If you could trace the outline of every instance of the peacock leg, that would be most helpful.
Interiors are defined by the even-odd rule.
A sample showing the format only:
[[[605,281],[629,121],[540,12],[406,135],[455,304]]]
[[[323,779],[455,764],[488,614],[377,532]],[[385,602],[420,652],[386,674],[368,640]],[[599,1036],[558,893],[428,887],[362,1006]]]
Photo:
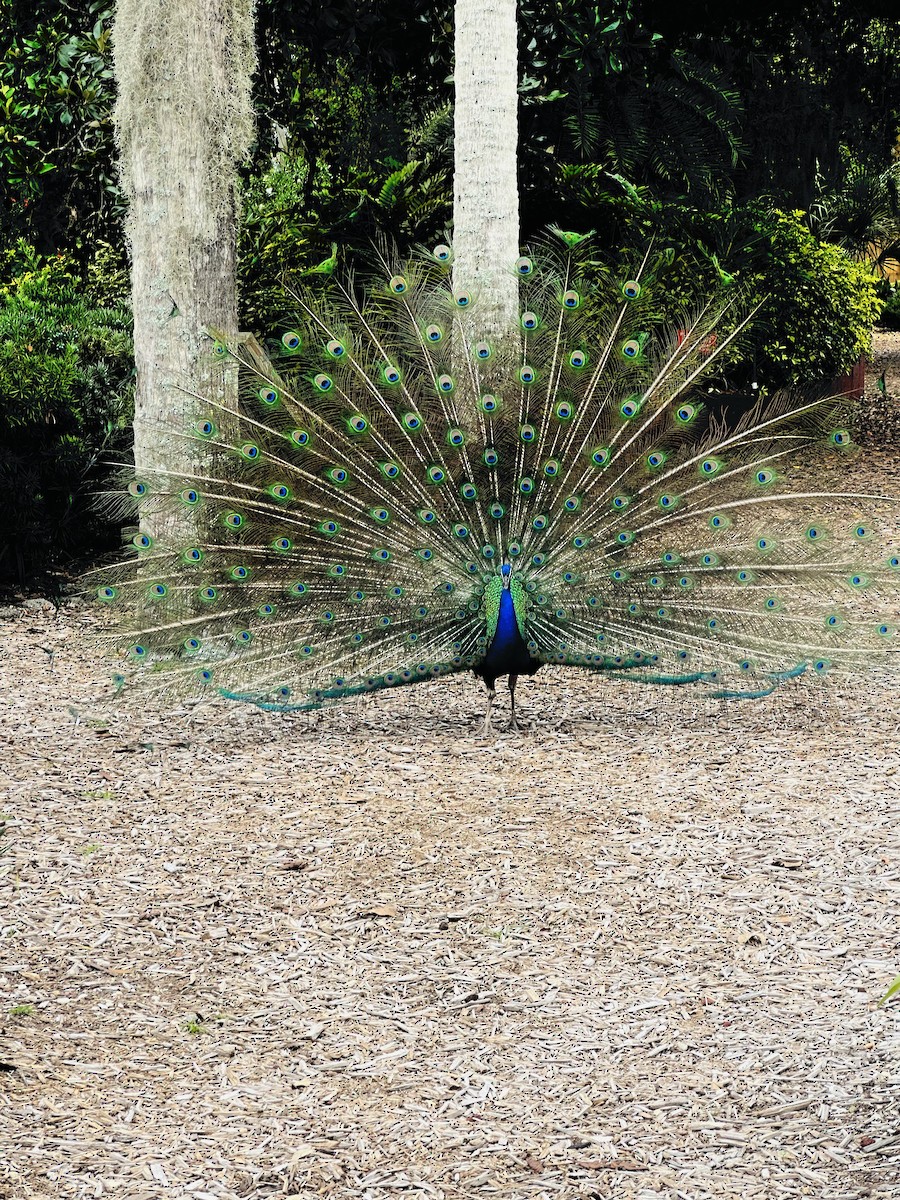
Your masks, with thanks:
[[[515,689],[518,678],[517,674],[510,674],[508,678],[508,683],[511,701],[511,710],[510,729],[518,731],[518,727],[515,710]]]
[[[496,696],[496,687],[488,687],[488,694],[487,707],[481,732],[485,735],[492,733],[491,715],[493,703]]]

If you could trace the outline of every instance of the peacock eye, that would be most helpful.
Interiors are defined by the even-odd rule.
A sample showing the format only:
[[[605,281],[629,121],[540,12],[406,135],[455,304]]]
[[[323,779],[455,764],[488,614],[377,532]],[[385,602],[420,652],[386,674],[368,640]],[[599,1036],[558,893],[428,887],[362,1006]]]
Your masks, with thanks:
[[[533,263],[531,259],[523,256],[517,259],[515,266],[517,273],[521,276],[527,276],[533,273],[534,267]]]
[[[435,259],[440,262],[445,263],[449,261],[451,257],[451,251],[450,247],[444,244],[439,244],[434,248],[432,252]]]
[[[463,309],[471,306],[472,299],[470,293],[466,292],[460,292],[455,295],[454,300],[457,307]]]
[[[631,397],[620,406],[620,412],[623,417],[627,419],[634,418],[640,412],[642,397]]]
[[[327,343],[326,350],[329,355],[335,359],[339,359],[345,356],[346,352],[346,347],[339,339],[332,339]]]
[[[521,315],[521,325],[524,330],[529,331],[533,331],[538,328],[539,321],[537,316],[534,312],[526,311]]]
[[[624,297],[628,300],[636,299],[641,294],[641,287],[638,281],[634,280],[629,280],[624,283],[621,290]]]
[[[491,345],[487,342],[482,342],[475,343],[474,351],[476,358],[482,361],[486,360],[491,357],[493,351]]]
[[[389,281],[388,287],[391,293],[395,295],[401,295],[407,292],[408,288],[408,283],[405,277],[401,275],[394,275]]]
[[[301,339],[299,334],[294,331],[288,331],[283,334],[281,340],[283,347],[289,351],[295,351],[299,349],[301,345]]]
[[[581,296],[576,290],[570,289],[562,294],[561,301],[563,308],[571,310],[579,307],[581,303]]]
[[[436,343],[441,341],[444,335],[441,327],[435,324],[426,326],[425,335],[428,341],[432,343]]]

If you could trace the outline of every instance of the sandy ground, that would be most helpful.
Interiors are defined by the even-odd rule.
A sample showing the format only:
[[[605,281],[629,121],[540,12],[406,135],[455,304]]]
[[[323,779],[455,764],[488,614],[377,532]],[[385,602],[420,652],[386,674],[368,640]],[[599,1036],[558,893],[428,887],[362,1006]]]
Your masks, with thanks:
[[[474,733],[483,702],[474,680],[450,679],[349,704],[319,716],[279,717],[232,705],[130,715],[96,706],[105,668],[87,647],[88,614],[32,600],[0,616],[0,1197],[41,1197],[355,1197],[574,1197],[688,1200],[808,1196],[821,1200],[887,1200],[900,1194],[900,1005],[877,1006],[900,965],[900,690],[884,681],[789,683],[775,698],[729,705],[682,688],[670,693],[546,670],[519,686],[524,733],[484,741]],[[860,477],[898,493],[898,459],[883,453],[863,462]],[[900,389],[890,357],[888,389]]]

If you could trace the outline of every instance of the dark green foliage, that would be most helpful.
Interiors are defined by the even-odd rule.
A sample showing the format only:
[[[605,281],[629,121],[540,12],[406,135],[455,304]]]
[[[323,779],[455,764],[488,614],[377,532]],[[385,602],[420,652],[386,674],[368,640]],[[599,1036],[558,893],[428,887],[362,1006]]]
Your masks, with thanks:
[[[575,228],[595,228],[594,246],[603,262],[615,261],[623,248],[636,248],[652,242],[660,259],[660,283],[665,308],[656,315],[672,320],[695,310],[713,290],[721,286],[735,295],[734,317],[757,310],[750,326],[732,352],[722,356],[723,386],[741,391],[755,381],[762,388],[807,387],[830,382],[851,368],[869,348],[872,328],[881,310],[884,290],[866,262],[856,260],[839,246],[820,240],[810,231],[808,215],[802,211],[784,212],[767,203],[736,204],[726,200],[706,211],[689,205],[657,202],[649,188],[634,189],[593,166],[561,170],[560,186],[569,198],[566,214]]]
[[[900,163],[894,161],[886,170],[851,162],[840,186],[822,192],[810,211],[810,223],[817,236],[842,247],[858,259],[872,262],[879,274],[896,265],[900,251]]]
[[[347,261],[356,251],[365,253],[376,239],[385,236],[405,246],[435,239],[448,223],[451,203],[449,175],[429,159],[410,161],[395,169],[357,170],[349,174],[346,186],[336,195],[322,181],[309,185],[311,210],[304,210],[302,195],[307,189],[309,168],[295,156],[281,155],[273,169],[246,186],[240,248],[241,311],[243,324],[259,332],[268,332],[295,306],[284,289],[284,282],[311,272],[338,247],[339,257]]]
[[[114,6],[106,0],[68,4],[39,0],[27,5],[14,0],[0,19],[0,215],[0,240],[23,236],[46,252],[63,246],[82,249],[84,258],[90,257],[90,241],[99,231],[118,232],[124,207],[115,179],[111,110],[114,93],[110,40]]]
[[[880,323],[890,329],[900,329],[900,287],[896,284],[883,283],[881,287],[881,294],[884,304],[880,317]]]
[[[670,233],[679,249],[667,278],[667,296],[675,309],[699,304],[704,292],[718,282],[737,287],[740,309],[759,309],[748,333],[741,343],[739,359],[729,365],[729,378],[741,388],[755,379],[762,387],[809,386],[832,380],[850,368],[870,347],[871,329],[881,310],[877,282],[866,264],[856,262],[839,247],[817,240],[808,227],[804,212],[787,213],[757,204],[700,214],[688,209],[665,213]]]
[[[244,217],[240,237],[240,277],[243,322],[259,332],[269,332],[284,308],[293,309],[282,288],[283,279],[301,275],[329,257],[335,244],[345,259],[356,251],[368,252],[374,240],[386,237],[406,247],[439,236],[451,217],[451,145],[446,136],[448,113],[440,108],[414,123],[412,111],[401,100],[392,111],[370,81],[354,78],[346,63],[331,65],[330,75],[317,72],[306,62],[297,72],[290,150],[277,155],[271,168],[248,179],[244,189]],[[402,112],[410,132],[405,134],[396,119]]]
[[[837,246],[817,241],[807,228],[804,212],[775,212],[758,216],[756,227],[761,236],[761,258],[752,277],[753,298],[762,305],[754,336],[758,372],[767,382],[803,385],[830,379],[849,369],[870,346],[871,330],[881,310],[876,283],[867,265],[854,261]]]
[[[93,510],[91,493],[106,471],[102,464],[107,456],[121,459],[128,449],[133,367],[129,312],[124,307],[98,308],[70,258],[43,259],[21,242],[7,256],[7,267],[28,267],[0,286],[0,512],[0,578],[23,578],[54,567],[103,538],[105,523]]]
[[[536,200],[548,185],[552,196],[552,167],[559,162],[591,163],[622,174],[635,183],[651,184],[662,195],[702,194],[721,187],[735,168],[741,144],[741,99],[719,67],[690,49],[670,43],[654,30],[636,0],[616,0],[604,6],[525,3],[521,9],[523,80],[523,149],[530,169],[525,173]]]

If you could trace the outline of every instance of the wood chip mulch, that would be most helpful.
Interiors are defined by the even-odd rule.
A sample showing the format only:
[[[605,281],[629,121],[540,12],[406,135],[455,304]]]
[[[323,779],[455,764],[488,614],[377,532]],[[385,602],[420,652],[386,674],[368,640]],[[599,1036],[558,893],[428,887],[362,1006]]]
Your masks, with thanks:
[[[474,680],[458,677],[351,703],[317,716],[282,717],[230,704],[131,714],[97,704],[108,669],[87,647],[90,613],[31,600],[0,620],[0,1197],[152,1198],[550,1198],[887,1200],[900,1194],[900,1004],[877,1005],[900,966],[900,693],[890,680],[790,682],[774,698],[737,704],[546,670],[518,689],[524,733],[477,736],[483,697]]]

